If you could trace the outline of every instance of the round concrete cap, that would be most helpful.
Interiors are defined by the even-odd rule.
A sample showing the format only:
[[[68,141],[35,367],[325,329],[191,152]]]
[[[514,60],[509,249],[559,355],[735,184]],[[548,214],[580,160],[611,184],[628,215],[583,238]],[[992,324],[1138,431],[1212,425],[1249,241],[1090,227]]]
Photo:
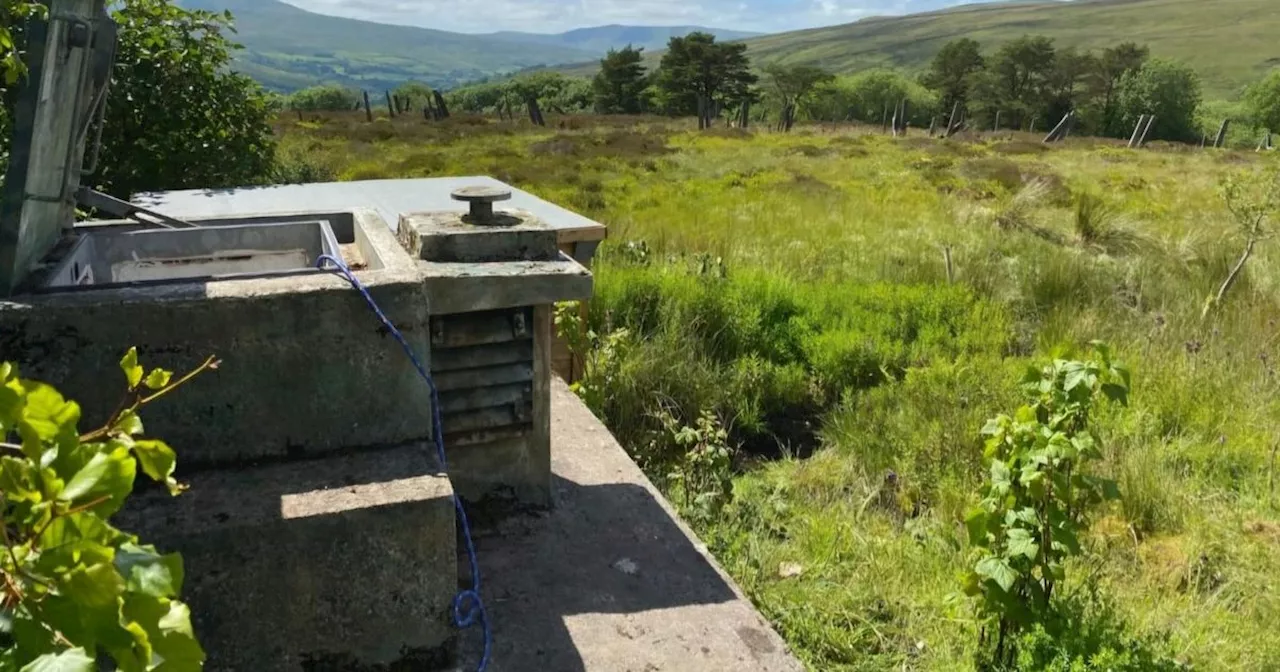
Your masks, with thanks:
[[[486,186],[472,186],[457,189],[450,194],[454,200],[472,203],[490,203],[512,199],[512,193],[510,189]]]

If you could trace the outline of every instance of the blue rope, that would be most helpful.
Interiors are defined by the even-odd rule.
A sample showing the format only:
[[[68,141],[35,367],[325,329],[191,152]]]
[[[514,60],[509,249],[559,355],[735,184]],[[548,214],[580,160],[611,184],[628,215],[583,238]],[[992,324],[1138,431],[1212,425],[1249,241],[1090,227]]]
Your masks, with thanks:
[[[492,645],[492,636],[490,626],[480,594],[481,581],[477,557],[468,520],[461,500],[455,493],[453,500],[462,531],[472,578],[472,588],[460,591],[454,598],[452,604],[452,617],[455,627],[466,629],[479,622],[483,629],[483,652],[477,672],[484,672],[489,662]],[[352,273],[342,261],[329,255],[320,255],[316,267],[323,269],[328,262],[337,268],[330,269],[341,275],[358,291],[381,322],[402,347],[429,388],[431,398],[434,442],[440,464],[447,474],[448,467],[443,438],[443,430],[438,391],[433,379],[406,339],[375,302],[368,290]]]

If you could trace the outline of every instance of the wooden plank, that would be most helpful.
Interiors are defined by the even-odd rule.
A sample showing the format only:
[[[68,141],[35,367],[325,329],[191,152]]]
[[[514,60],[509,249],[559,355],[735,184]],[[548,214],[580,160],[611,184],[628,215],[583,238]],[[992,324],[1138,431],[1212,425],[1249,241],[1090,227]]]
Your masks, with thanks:
[[[550,345],[553,332],[554,310],[553,305],[541,305],[534,308],[534,356],[533,371],[534,377],[532,405],[532,427],[529,439],[529,453],[539,462],[545,461],[549,467],[551,446],[551,401],[550,397],[551,369]],[[539,489],[545,485],[549,493],[551,485],[550,468],[542,478],[547,478],[545,483],[538,483]]]
[[[603,226],[589,226],[585,227],[569,227],[557,229],[557,243],[563,245],[568,243],[585,242],[593,242],[602,241],[607,238],[607,227]]]
[[[527,403],[532,394],[532,383],[518,383],[516,384],[464,389],[440,393],[441,412],[450,415],[458,413],[515,404],[520,405]]]
[[[457,390],[520,383],[529,383],[534,381],[534,363],[520,363],[515,364],[477,369],[469,369],[446,372],[433,375],[437,388],[441,393]]]
[[[432,354],[431,368],[433,373],[479,368],[533,361],[532,340],[464,348],[446,349],[435,349]]]

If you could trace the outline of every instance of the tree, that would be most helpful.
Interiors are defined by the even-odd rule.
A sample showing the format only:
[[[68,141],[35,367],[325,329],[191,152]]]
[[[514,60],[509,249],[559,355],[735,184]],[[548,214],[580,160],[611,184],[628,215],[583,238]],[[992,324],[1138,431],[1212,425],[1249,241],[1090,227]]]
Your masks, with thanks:
[[[748,96],[750,87],[758,80],[749,70],[749,62],[745,54],[746,46],[740,43],[717,43],[715,37],[703,32],[694,32],[682,37],[672,37],[661,60],[656,83],[665,98],[669,113],[689,115],[697,112],[699,96],[711,103],[729,105]]]
[[[808,98],[818,86],[834,79],[832,74],[816,66],[770,64],[764,68],[764,72],[771,86],[784,105],[795,105]]]
[[[1054,73],[1056,54],[1052,39],[1042,36],[1025,36],[1004,45],[989,62],[983,76],[978,79],[973,91],[974,103],[983,117],[992,118],[999,112],[1014,127],[1021,127],[1033,117],[1047,115],[1046,94]]]
[[[259,184],[269,179],[274,169],[274,145],[269,104],[263,88],[250,78],[230,71],[234,46],[223,33],[231,27],[231,14],[182,9],[168,0],[125,0],[113,14],[121,29],[103,142],[102,168],[95,177],[99,188],[125,199],[140,191]]]
[[[430,86],[422,82],[413,81],[402,84],[392,91],[393,95],[409,105],[421,108],[425,102],[434,100],[434,89]]]
[[[353,89],[335,85],[323,85],[300,90],[289,96],[288,103],[289,109],[311,112],[316,111],[330,111],[351,110],[362,100],[361,93]]]
[[[1280,69],[1273,71],[1261,81],[1248,88],[1245,97],[1245,103],[1255,125],[1264,129],[1280,132]]]
[[[637,114],[643,110],[642,95],[646,86],[645,69],[642,63],[643,48],[634,48],[629,45],[621,50],[610,49],[606,55],[600,62],[600,70],[591,84],[596,112],[603,114]]]
[[[1144,45],[1140,46],[1135,43],[1128,42],[1104,50],[1096,62],[1100,84],[1099,96],[1100,120],[1099,124],[1103,133],[1119,137],[1127,137],[1129,129],[1119,127],[1117,116],[1117,93],[1120,81],[1127,74],[1140,69],[1150,56],[1149,48]]]
[[[1152,138],[1174,141],[1193,141],[1199,138],[1196,122],[1196,112],[1202,100],[1199,78],[1189,66],[1153,58],[1136,71],[1130,71],[1122,77],[1118,89],[1118,101],[1117,118],[1122,127],[1132,128],[1142,114],[1153,114],[1156,118],[1150,134]]]
[[[274,168],[274,147],[269,99],[255,81],[229,71],[234,46],[223,34],[230,26],[230,14],[184,10],[168,0],[125,0],[115,5],[113,16],[120,25],[118,50],[104,129],[100,171],[92,177],[98,188],[125,199],[138,191],[257,184],[269,180]],[[15,87],[8,85],[4,94],[4,118],[11,118]],[[5,11],[28,4],[2,0]],[[2,129],[5,143],[11,135],[7,126]]]
[[[980,44],[973,39],[963,38],[947,43],[934,57],[930,69],[921,80],[923,84],[938,93],[942,110],[950,110],[957,102],[962,108],[967,105],[974,78],[985,66],[985,61],[980,52]]]
[[[1080,53],[1073,46],[1056,53],[1053,60],[1053,66],[1044,83],[1042,107],[1046,119],[1055,123],[1068,113],[1090,107],[1101,86],[1098,75],[1099,67],[1097,58],[1089,53]],[[1084,116],[1091,118],[1098,116],[1091,114]]]

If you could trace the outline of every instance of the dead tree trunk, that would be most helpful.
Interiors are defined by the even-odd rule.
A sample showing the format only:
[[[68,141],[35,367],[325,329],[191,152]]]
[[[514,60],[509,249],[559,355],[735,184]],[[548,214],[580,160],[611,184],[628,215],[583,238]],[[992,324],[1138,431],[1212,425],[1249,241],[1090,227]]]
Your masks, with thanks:
[[[1214,142],[1214,148],[1222,148],[1225,144],[1227,134],[1229,130],[1230,118],[1223,120]]]
[[[438,90],[434,90],[433,95],[436,111],[441,120],[446,119],[450,117],[450,113],[445,100],[442,94]]]
[[[531,122],[535,125],[540,126],[545,126],[545,121],[543,117],[537,101],[535,97],[529,97],[526,101],[527,107]]]
[[[373,114],[371,109],[370,98],[368,92],[364,90],[363,94],[363,98],[364,108],[366,112],[367,121],[372,123],[373,119]]]

